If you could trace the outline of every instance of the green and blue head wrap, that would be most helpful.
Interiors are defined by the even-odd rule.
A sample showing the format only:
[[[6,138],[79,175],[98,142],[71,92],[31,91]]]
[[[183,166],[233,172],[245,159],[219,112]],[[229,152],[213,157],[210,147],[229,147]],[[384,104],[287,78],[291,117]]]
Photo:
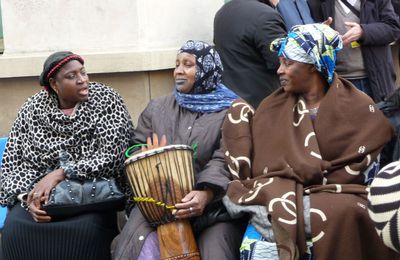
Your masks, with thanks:
[[[288,33],[287,37],[274,40],[271,44],[271,51],[277,51],[279,57],[283,57],[287,59],[309,64],[314,64],[316,68],[322,75],[326,79],[329,84],[333,81],[333,77],[335,69],[336,57],[336,53],[343,48],[343,43],[341,38],[337,32],[327,25],[323,24],[309,24],[305,25],[301,25],[293,26],[291,30]]]

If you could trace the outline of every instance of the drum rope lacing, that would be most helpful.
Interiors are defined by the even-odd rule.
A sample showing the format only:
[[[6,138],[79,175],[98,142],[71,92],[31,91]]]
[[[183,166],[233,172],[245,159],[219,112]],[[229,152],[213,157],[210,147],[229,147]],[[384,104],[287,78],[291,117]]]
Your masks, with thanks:
[[[153,203],[157,205],[157,206],[164,207],[168,209],[176,209],[176,207],[172,205],[168,205],[165,203],[158,201],[157,202],[154,198],[146,197],[135,197],[133,198],[135,202],[144,202]]]

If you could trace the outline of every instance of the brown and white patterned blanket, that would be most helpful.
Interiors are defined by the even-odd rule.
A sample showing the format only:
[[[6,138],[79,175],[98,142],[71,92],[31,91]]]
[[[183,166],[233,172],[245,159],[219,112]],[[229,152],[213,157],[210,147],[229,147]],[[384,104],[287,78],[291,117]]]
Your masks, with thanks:
[[[316,119],[312,120],[302,98],[279,89],[263,101],[255,113],[251,107],[242,100],[236,101],[228,111],[223,127],[223,140],[225,148],[225,158],[234,180],[229,184],[227,195],[230,201],[239,206],[261,205],[266,207],[281,259],[295,259],[304,253],[306,237],[303,210],[303,196],[310,196],[311,239],[313,243],[315,259],[390,259],[396,256],[379,239],[368,216],[367,207],[367,190],[362,172],[376,159],[384,144],[389,141],[393,134],[390,124],[369,97],[355,88],[348,82],[336,76],[320,105]]]

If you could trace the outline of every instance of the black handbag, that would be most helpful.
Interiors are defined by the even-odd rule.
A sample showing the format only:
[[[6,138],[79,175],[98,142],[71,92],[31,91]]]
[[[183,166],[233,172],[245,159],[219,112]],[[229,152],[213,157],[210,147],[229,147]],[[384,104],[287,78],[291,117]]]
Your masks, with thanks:
[[[124,193],[120,191],[115,179],[95,179],[91,180],[80,180],[66,179],[57,184],[52,190],[49,195],[48,203],[43,205],[42,204],[42,209],[46,211],[49,216],[56,217],[64,217],[76,215],[88,212],[109,211],[124,210],[126,198]]]
[[[222,202],[222,200],[218,200],[218,201],[212,203],[206,206],[206,207],[203,214],[193,219],[191,223],[192,225],[193,232],[197,235],[201,233],[204,229],[218,222],[224,222],[233,220],[233,219],[229,214]]]

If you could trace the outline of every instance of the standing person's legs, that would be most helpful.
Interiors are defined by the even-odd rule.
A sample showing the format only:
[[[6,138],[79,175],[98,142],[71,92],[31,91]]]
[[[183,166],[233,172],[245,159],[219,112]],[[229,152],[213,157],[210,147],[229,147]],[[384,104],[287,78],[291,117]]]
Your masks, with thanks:
[[[350,82],[356,87],[360,90],[362,91],[372,98],[373,98],[373,94],[372,90],[370,86],[369,80],[368,78],[364,78],[362,79],[349,79]]]
[[[400,86],[400,48],[400,44],[397,40],[395,43],[391,44],[391,48],[393,61],[394,67],[396,74],[396,88]]]
[[[234,260],[240,258],[240,247],[244,232],[246,228],[247,221],[240,219],[232,221],[226,222],[218,222],[202,231],[198,237],[197,240],[202,260],[209,260],[213,259],[224,260]]]

